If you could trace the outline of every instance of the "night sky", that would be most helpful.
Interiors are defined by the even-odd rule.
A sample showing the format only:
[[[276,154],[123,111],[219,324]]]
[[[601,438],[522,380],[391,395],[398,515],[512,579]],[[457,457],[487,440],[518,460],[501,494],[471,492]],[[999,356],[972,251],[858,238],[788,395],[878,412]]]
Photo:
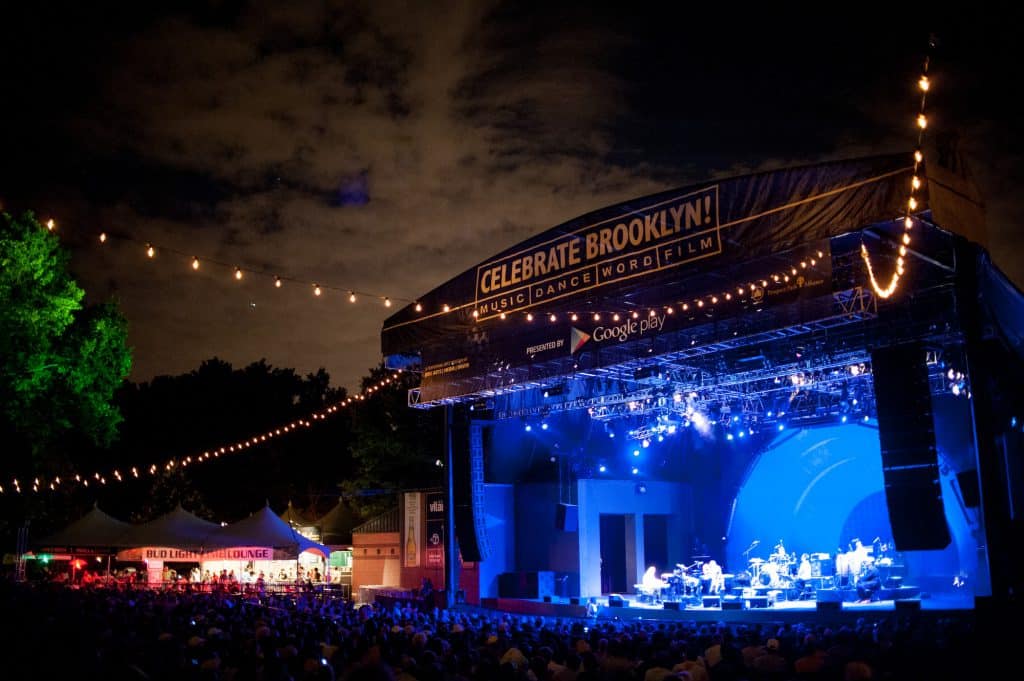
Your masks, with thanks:
[[[532,234],[604,205],[711,178],[832,159],[913,149],[917,78],[933,31],[929,134],[956,138],[989,205],[989,247],[997,263],[1019,286],[1024,280],[1024,217],[1017,197],[1024,175],[1021,122],[1018,19],[1009,16],[936,18],[934,12],[880,15],[860,6],[843,7],[844,17],[771,11],[644,10],[633,2],[608,11],[588,3],[243,2],[139,3],[23,3],[0,14],[0,205],[14,213],[31,207],[41,219],[53,217],[73,254],[73,268],[93,301],[116,296],[128,318],[136,381],[189,371],[214,355],[239,366],[261,359],[306,373],[325,367],[336,385],[357,389],[357,380],[380,361],[380,324],[399,306]],[[161,250],[152,261],[144,256],[146,241],[200,257],[204,264],[194,273],[188,257]],[[348,289],[381,296],[349,304]],[[240,283],[231,276],[235,265],[251,271]],[[100,231],[131,238],[97,242]],[[311,295],[314,281],[326,287],[321,297]],[[287,279],[275,290],[273,275]]]

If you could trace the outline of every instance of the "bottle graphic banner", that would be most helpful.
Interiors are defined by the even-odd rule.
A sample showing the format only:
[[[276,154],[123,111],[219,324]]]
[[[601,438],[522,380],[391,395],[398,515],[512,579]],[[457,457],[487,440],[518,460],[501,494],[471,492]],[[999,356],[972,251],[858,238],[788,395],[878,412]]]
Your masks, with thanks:
[[[420,565],[420,555],[422,551],[421,533],[422,517],[421,493],[409,492],[404,494],[405,505],[405,538],[404,567],[416,567]]]

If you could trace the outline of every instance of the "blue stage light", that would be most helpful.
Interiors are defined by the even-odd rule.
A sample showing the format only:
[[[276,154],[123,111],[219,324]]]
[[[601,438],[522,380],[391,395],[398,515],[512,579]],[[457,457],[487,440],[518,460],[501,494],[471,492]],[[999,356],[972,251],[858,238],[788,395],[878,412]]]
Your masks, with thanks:
[[[778,424],[778,431],[783,431],[785,426],[783,425],[785,424]]]
[[[542,430],[546,430],[548,429],[548,425],[546,422],[542,422],[541,426]]]
[[[733,434],[731,433],[727,433],[726,435],[726,439],[730,441],[733,440]]]
[[[634,457],[638,457],[640,455],[640,451],[638,449],[634,449],[636,450],[633,450],[633,455]]]
[[[635,467],[633,468],[632,469],[632,473],[633,475],[637,475],[639,471],[639,469]]]
[[[841,418],[841,422],[844,423],[848,422],[847,421],[847,417],[848,416],[844,415]]]
[[[604,473],[607,471],[607,467],[603,464],[602,463],[599,467],[599,472]]]
[[[743,438],[745,434],[745,432],[741,430],[738,432],[738,436],[739,438]]]
[[[660,435],[659,435],[657,439],[658,442],[663,442],[664,440],[664,436]]]
[[[608,433],[608,437],[610,438],[614,438],[615,436],[614,431],[609,431]]]
[[[866,422],[870,421],[869,420],[869,417],[866,413],[863,417],[863,421]]]
[[[645,438],[642,442],[642,446],[647,449],[650,445],[650,440]]]
[[[524,430],[527,432],[531,432],[532,428],[533,427],[529,424],[527,424],[526,426],[525,424]]]

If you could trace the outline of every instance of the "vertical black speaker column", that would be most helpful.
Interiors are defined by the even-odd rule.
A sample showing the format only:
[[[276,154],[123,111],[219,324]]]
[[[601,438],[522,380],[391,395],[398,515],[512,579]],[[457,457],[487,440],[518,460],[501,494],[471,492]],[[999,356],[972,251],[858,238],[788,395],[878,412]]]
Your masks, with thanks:
[[[932,550],[945,548],[951,540],[944,510],[939,474],[925,349],[917,342],[873,350],[871,357],[878,419],[885,492],[896,550]]]
[[[451,425],[451,438],[454,493],[455,531],[463,561],[478,562],[485,559],[489,553],[486,534],[484,502],[483,426],[472,422],[468,417],[468,411],[461,406],[456,408]]]

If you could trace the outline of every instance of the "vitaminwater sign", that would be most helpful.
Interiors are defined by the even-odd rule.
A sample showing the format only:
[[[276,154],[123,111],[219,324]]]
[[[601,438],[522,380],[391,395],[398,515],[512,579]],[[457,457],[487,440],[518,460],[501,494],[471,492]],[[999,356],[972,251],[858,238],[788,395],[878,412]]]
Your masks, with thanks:
[[[647,207],[641,210],[588,225],[511,255],[480,265],[476,272],[475,310],[479,321],[568,296],[600,286],[623,281],[719,254],[722,250],[718,204],[718,186],[715,185]]]
[[[445,518],[445,505],[446,501],[444,493],[428,493],[426,497],[427,507],[426,533],[424,555],[424,563],[426,567],[435,568],[442,568],[444,564]]]

